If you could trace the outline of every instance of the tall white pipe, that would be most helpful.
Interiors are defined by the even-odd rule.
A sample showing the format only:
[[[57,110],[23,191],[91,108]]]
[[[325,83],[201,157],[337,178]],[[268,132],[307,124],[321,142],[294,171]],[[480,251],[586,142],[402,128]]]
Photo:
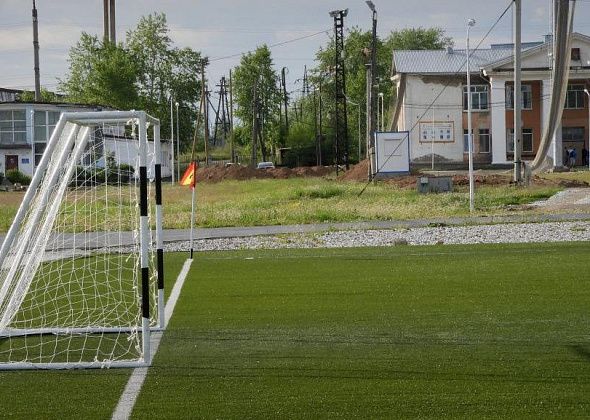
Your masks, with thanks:
[[[513,180],[519,184],[522,180],[522,151],[523,147],[522,140],[522,124],[521,111],[522,107],[521,100],[522,93],[521,92],[521,0],[514,0],[514,86],[513,95],[514,129],[514,176]]]
[[[470,28],[475,25],[475,19],[469,19],[467,29],[467,79],[467,90],[468,112],[468,147],[469,169],[469,196],[470,212],[474,212],[474,190],[473,167],[473,140],[472,131],[471,92],[470,65],[470,52],[469,48],[470,32]]]

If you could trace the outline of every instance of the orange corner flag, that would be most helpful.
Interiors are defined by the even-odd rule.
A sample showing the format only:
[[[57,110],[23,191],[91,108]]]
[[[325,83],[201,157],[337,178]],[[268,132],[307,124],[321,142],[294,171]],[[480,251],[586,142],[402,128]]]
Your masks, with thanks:
[[[183,186],[190,186],[192,189],[195,185],[195,175],[196,169],[198,166],[195,162],[191,162],[191,164],[189,165],[181,179],[180,178],[179,184]]]

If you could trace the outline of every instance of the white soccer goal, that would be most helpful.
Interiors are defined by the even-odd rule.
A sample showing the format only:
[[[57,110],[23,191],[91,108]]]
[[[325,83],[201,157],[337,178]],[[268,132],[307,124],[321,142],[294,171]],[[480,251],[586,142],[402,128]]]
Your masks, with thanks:
[[[164,311],[160,126],[158,120],[140,111],[110,111],[104,112],[62,113],[13,222],[0,249],[0,369],[56,369],[146,366],[150,364],[150,331],[165,326]],[[155,186],[155,206],[151,206],[152,186]],[[155,225],[155,239],[151,236]]]

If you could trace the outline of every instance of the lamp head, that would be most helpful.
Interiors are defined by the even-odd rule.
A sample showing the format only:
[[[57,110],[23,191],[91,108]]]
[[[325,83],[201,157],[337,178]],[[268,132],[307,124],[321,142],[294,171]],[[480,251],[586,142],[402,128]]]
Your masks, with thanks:
[[[590,93],[588,89],[586,88],[584,88],[584,92],[588,95],[590,95]]]
[[[348,13],[348,9],[343,9],[345,10],[336,10],[329,12],[329,15],[334,18],[335,17],[339,16],[341,13],[342,17],[346,17]]]
[[[468,19],[467,23],[469,27],[471,27],[475,26],[476,21],[474,21],[476,20],[471,18],[469,19]]]
[[[178,107],[179,107],[179,102],[175,102],[175,106]]]
[[[366,3],[372,12],[375,12],[376,10],[374,3],[370,0],[366,0]]]

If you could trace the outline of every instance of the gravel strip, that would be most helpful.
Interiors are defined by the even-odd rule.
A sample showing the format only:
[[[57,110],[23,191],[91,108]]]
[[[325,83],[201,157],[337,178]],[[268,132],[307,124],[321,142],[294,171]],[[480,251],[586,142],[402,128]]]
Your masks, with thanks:
[[[195,240],[192,248],[196,251],[296,248],[332,248],[407,245],[458,244],[558,242],[581,241],[590,241],[590,221],[533,223],[450,227],[426,227],[392,230],[360,230],[269,236],[224,238],[215,239]],[[190,249],[189,241],[166,243],[166,251],[186,251]]]

